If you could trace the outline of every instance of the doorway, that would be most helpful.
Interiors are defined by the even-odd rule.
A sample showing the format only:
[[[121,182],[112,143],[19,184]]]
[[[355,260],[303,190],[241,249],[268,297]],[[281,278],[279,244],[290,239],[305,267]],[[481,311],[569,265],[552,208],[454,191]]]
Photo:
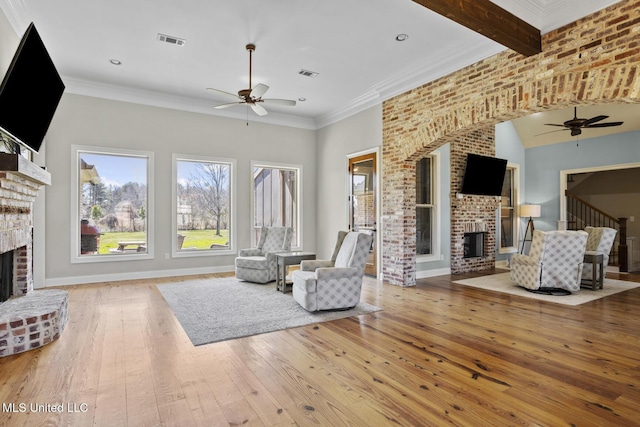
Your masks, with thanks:
[[[373,239],[367,259],[365,270],[365,274],[375,276],[377,275],[377,171],[377,154],[373,152],[349,158],[349,231],[357,231],[366,232],[372,235]]]

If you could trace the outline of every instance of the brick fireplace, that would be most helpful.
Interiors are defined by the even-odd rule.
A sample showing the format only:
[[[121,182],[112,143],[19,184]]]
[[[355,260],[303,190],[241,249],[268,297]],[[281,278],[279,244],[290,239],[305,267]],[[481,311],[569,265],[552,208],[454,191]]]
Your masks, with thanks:
[[[16,154],[0,153],[0,254],[4,254],[2,264],[1,280],[10,280],[5,293],[8,301],[0,301],[0,357],[10,355],[37,348],[54,340],[60,335],[68,317],[67,302],[67,292],[59,290],[34,290],[33,275],[33,204],[41,188],[52,183],[50,174],[22,156]]]

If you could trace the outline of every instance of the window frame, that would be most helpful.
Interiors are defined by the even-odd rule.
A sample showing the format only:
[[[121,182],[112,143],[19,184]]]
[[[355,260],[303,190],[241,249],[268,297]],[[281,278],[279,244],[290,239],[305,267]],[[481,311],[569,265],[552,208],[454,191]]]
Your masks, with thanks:
[[[520,186],[520,165],[508,162],[506,174],[512,171],[512,207],[507,207],[513,210],[513,214],[512,237],[514,246],[502,247],[501,243],[502,241],[501,211],[503,209],[502,202],[501,196],[497,213],[496,240],[499,254],[512,254],[518,252],[519,240],[520,232],[519,228],[520,220],[519,212],[520,200],[520,194],[519,190]]]
[[[441,171],[441,154],[435,150],[422,158],[431,158],[431,205],[425,205],[432,209],[432,254],[416,254],[416,263],[422,263],[438,261],[442,259],[441,246],[441,214],[440,210],[442,205],[440,183],[441,185],[440,169]],[[416,222],[417,220],[417,209],[422,205],[416,202]],[[415,182],[417,186],[417,173]],[[416,160],[416,168],[418,163]]]
[[[172,207],[172,211],[171,258],[184,258],[210,256],[221,256],[232,255],[237,252],[236,245],[237,228],[236,221],[236,196],[237,186],[236,181],[237,160],[233,158],[225,158],[195,155],[191,155],[172,153],[172,195],[171,199]],[[229,188],[229,204],[231,212],[229,216],[230,229],[229,232],[229,249],[206,249],[194,251],[177,251],[177,236],[178,232],[177,225],[177,161],[185,161],[209,163],[224,163],[230,165]]]
[[[154,153],[146,151],[77,145],[71,145],[71,164],[73,168],[71,174],[71,194],[70,234],[71,238],[70,251],[70,259],[72,264],[132,261],[154,259],[154,213],[155,209],[154,202]],[[146,252],[142,252],[102,255],[80,255],[80,217],[79,210],[81,192],[80,187],[80,156],[84,153],[90,154],[146,158],[147,163],[146,184],[147,189],[146,224],[146,234],[147,248]]]
[[[299,164],[291,164],[263,161],[258,161],[252,160],[250,169],[251,203],[250,223],[251,235],[251,242],[254,247],[257,243],[255,235],[253,231],[255,226],[254,221],[256,212],[255,199],[256,198],[254,181],[256,168],[281,169],[292,170],[296,171],[297,178],[296,195],[295,195],[297,203],[296,216],[297,229],[295,234],[297,239],[291,243],[291,251],[300,250],[303,246],[302,202],[301,197],[303,193],[303,166]]]

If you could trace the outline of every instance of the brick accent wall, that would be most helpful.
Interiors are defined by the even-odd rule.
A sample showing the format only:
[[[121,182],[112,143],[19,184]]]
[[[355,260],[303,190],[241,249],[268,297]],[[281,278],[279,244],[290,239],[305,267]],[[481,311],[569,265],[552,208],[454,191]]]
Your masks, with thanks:
[[[383,184],[382,241],[383,245],[382,272],[387,282],[408,287],[415,284],[415,162],[438,147],[450,142],[453,151],[451,172],[452,272],[473,271],[492,266],[495,249],[495,209],[499,205],[490,198],[479,196],[466,196],[461,202],[455,198],[463,171],[460,157],[467,152],[493,155],[495,151],[492,132],[495,124],[540,111],[588,104],[611,103],[640,103],[640,0],[623,0],[617,4],[544,35],[542,41],[543,52],[528,58],[509,50],[383,102],[383,139],[382,178]],[[468,262],[459,258],[459,225],[472,217],[481,218],[490,217],[487,248],[491,253],[485,261]]]
[[[472,131],[452,141],[450,146],[451,168],[451,182],[450,186],[451,196],[450,202],[451,210],[451,269],[453,274],[469,271],[475,271],[493,268],[495,261],[496,210],[500,202],[494,197],[470,195],[464,195],[462,199],[455,197],[462,185],[467,153],[471,153],[489,156],[495,156],[495,127]],[[486,232],[484,246],[484,256],[475,258],[464,258],[463,240],[465,231],[469,231],[469,224],[475,225],[479,221],[482,225]]]

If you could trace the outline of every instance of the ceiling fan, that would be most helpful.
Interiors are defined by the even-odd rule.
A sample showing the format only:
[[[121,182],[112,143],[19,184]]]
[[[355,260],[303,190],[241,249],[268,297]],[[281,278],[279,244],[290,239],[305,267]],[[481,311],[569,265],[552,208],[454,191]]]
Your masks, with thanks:
[[[213,88],[206,88],[208,90],[226,95],[235,98],[236,102],[229,103],[216,106],[213,108],[222,109],[244,104],[248,105],[258,116],[263,116],[268,114],[267,110],[260,104],[268,104],[288,106],[295,106],[297,101],[284,99],[263,99],[264,94],[268,91],[269,86],[260,83],[252,88],[252,54],[255,50],[256,46],[253,44],[247,44],[246,49],[249,53],[249,88],[240,90],[237,95]]]
[[[570,120],[566,121],[562,124],[555,124],[547,123],[544,125],[565,127],[566,129],[561,130],[571,130],[571,136],[577,136],[582,133],[582,129],[610,127],[623,125],[623,122],[616,122],[596,123],[609,117],[605,115],[600,115],[587,119],[577,117],[577,107],[574,107],[574,118]]]

